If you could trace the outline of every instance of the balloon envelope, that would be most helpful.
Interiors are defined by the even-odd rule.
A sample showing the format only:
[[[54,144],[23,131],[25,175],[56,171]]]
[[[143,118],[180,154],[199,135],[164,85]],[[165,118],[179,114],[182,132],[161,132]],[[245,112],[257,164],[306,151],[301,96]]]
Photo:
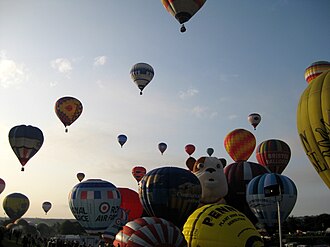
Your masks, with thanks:
[[[79,180],[80,183],[85,177],[85,174],[80,172],[78,174],[77,172],[77,176],[76,174],[78,180]]]
[[[42,132],[39,128],[28,125],[28,126],[24,125],[20,125],[12,128],[9,133],[9,142],[15,154],[19,160],[22,166],[22,171],[24,171],[24,167],[29,160],[38,152],[42,145],[44,141],[44,137]]]
[[[20,193],[13,193],[6,196],[3,201],[3,208],[6,213],[11,220],[14,221],[20,218],[25,214],[29,207],[30,202],[28,198],[24,195]]]
[[[127,188],[118,188],[119,191],[121,195],[121,201],[120,208],[121,208],[127,213],[128,221],[131,221],[142,216],[143,211],[143,207],[140,201],[139,194],[135,191],[131,189]]]
[[[42,208],[47,215],[47,212],[51,209],[52,205],[50,202],[46,201],[44,203],[43,201]]]
[[[167,148],[167,144],[162,142],[158,144],[158,148],[162,155],[166,150]]]
[[[69,126],[78,119],[81,114],[83,109],[83,105],[82,104],[79,100],[75,98],[70,96],[66,96],[61,98],[56,101],[55,106],[55,112],[57,116],[66,128],[66,133],[67,131],[67,126]]]
[[[110,182],[99,179],[88,179],[88,180],[81,182],[72,188],[69,197],[69,203],[70,209],[72,213],[77,220],[87,233],[92,234],[102,234],[106,229],[115,219],[121,202],[121,198],[120,193],[116,187]]]
[[[139,194],[142,205],[149,216],[159,217],[170,221],[180,228],[189,216],[198,206],[201,195],[201,187],[200,182],[197,177],[188,170],[176,167],[160,167],[162,168],[157,168],[150,171],[143,177],[139,184]]]
[[[192,144],[188,144],[185,146],[185,150],[188,155],[192,155],[195,151],[195,146]]]
[[[309,83],[314,79],[324,72],[330,69],[330,62],[326,61],[319,61],[312,63],[307,69],[306,67],[305,74],[305,80]]]
[[[288,164],[290,160],[291,156],[291,152],[290,148],[288,144],[281,140],[273,139],[269,139],[259,144],[256,149],[256,158],[259,164],[260,164],[268,168],[271,172],[281,174]]]
[[[154,70],[151,65],[150,65],[146,63],[137,63],[131,68],[130,72],[131,78],[136,85],[137,85],[140,90],[140,95],[142,95],[142,92],[144,89],[150,82],[153,79],[154,75]]]
[[[117,215],[115,218],[115,219],[111,225],[109,225],[102,235],[102,238],[108,243],[112,243],[116,235],[128,221],[128,215],[126,211],[124,209],[120,208],[119,209]]]
[[[4,191],[6,184],[4,180],[0,178],[0,194]]]
[[[212,156],[213,152],[214,154],[214,149],[212,148],[207,148],[207,154],[210,156]]]
[[[260,123],[261,119],[261,118],[260,114],[256,113],[252,113],[248,116],[248,120],[250,124],[254,127],[255,130],[257,126]]]
[[[119,134],[121,135],[118,135],[117,139],[121,147],[125,144],[127,140],[127,136],[123,134]]]
[[[233,207],[222,204],[208,204],[196,210],[190,215],[183,228],[183,233],[187,242],[189,247],[200,247],[198,246],[217,247],[222,246],[229,247],[264,246],[264,245],[260,235],[250,220],[242,213]]]
[[[133,177],[137,180],[138,183],[146,173],[146,168],[145,168],[141,166],[136,166],[132,168],[132,173]]]

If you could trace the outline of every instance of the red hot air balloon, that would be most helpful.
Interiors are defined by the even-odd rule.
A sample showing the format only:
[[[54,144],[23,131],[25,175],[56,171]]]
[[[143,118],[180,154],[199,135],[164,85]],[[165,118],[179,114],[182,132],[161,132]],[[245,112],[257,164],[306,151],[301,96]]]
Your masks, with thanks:
[[[271,172],[281,174],[288,164],[290,160],[291,156],[291,151],[289,146],[283,141],[275,139],[269,139],[259,144],[256,149],[256,158],[259,164],[260,164],[268,168]]]
[[[188,144],[185,146],[185,150],[186,152],[189,156],[192,155],[195,151],[195,146],[192,144]]]
[[[133,177],[137,180],[138,183],[146,173],[146,169],[144,167],[140,166],[135,166],[134,168],[133,166],[132,173]]]
[[[235,162],[246,161],[250,157],[254,150],[256,145],[256,140],[254,135],[250,132],[244,129],[236,129],[227,134],[227,135],[224,140],[224,145],[227,152],[230,156]]]
[[[118,188],[119,192],[120,192],[122,201],[121,202],[120,208],[122,208],[128,215],[128,221],[131,221],[142,216],[143,211],[143,207],[140,201],[139,194],[135,191],[131,189],[127,188]]]

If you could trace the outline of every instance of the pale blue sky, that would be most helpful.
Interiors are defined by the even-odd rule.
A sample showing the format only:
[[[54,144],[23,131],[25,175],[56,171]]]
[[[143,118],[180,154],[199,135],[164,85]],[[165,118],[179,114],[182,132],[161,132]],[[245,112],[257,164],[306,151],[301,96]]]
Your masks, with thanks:
[[[307,85],[304,79],[304,69],[314,61],[330,59],[329,0],[208,0],[203,7],[186,25],[187,31],[180,34],[180,25],[164,8],[159,0],[70,0],[0,0],[0,176],[8,185],[0,196],[0,200],[10,193],[19,192],[29,197],[31,205],[25,217],[45,217],[41,207],[42,201],[51,201],[54,205],[46,217],[53,218],[72,218],[67,199],[69,191],[77,183],[76,172],[84,172],[87,178],[102,178],[120,187],[127,187],[137,190],[137,184],[130,172],[133,166],[144,165],[148,170],[165,165],[185,167],[186,154],[183,146],[192,142],[196,147],[195,158],[205,155],[207,147],[214,147],[216,157],[225,157],[229,164],[233,162],[224,149],[223,140],[228,133],[237,128],[244,128],[254,133],[258,144],[267,139],[280,139],[288,143],[292,152],[291,162],[283,173],[294,181],[298,189],[298,199],[292,214],[296,216],[329,213],[329,191],[307,159],[298,138],[296,127],[296,108],[301,94]],[[45,141],[41,149],[28,163],[24,172],[20,172],[20,164],[9,145],[8,132],[14,126],[20,124],[35,125],[44,132]],[[57,99],[68,94],[82,101],[84,108],[82,115],[69,129],[69,133],[64,133],[64,128],[54,113],[54,104]],[[156,75],[146,88],[142,97],[129,75],[130,68],[137,62],[145,62],[153,66]],[[259,112],[263,119],[255,132],[246,117],[252,112]],[[122,133],[128,136],[128,142],[121,149],[115,137]],[[167,142],[168,148],[162,157],[157,148],[158,142]],[[249,160],[257,161],[254,153]]]

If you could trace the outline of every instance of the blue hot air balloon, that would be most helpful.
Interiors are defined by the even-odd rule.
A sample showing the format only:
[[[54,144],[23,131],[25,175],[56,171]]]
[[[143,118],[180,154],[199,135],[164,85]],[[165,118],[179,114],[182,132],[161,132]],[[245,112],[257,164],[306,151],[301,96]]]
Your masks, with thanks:
[[[166,150],[167,148],[167,144],[163,142],[162,142],[158,144],[158,148],[162,155],[163,155],[163,154]]]
[[[119,134],[121,135],[118,135],[117,139],[121,147],[124,147],[122,146],[126,143],[127,139],[127,136],[123,134]]]

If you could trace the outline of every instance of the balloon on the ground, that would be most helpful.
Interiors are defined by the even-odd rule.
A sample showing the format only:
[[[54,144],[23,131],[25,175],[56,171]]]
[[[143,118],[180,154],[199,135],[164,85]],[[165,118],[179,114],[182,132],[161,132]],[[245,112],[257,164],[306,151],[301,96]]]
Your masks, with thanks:
[[[111,225],[109,225],[102,235],[102,237],[105,241],[107,243],[112,243],[115,238],[116,235],[128,221],[128,215],[126,211],[125,213],[125,210],[121,208],[119,208],[117,215],[115,218],[115,219]]]
[[[269,173],[255,177],[249,183],[247,187],[246,198],[248,204],[251,210],[255,215],[258,219],[259,223],[266,225],[268,227],[272,227],[278,223],[277,206],[277,201],[281,202],[280,203],[280,218],[282,223],[287,219],[293,209],[296,202],[297,196],[297,189],[293,181],[289,178],[283,175],[273,173]],[[275,197],[265,197],[265,187],[278,184],[279,186],[280,195]]]
[[[163,155],[163,154],[166,150],[167,148],[167,144],[163,142],[162,142],[158,144],[158,148],[162,155]]]
[[[138,183],[146,173],[146,168],[142,166],[136,166],[132,168],[132,174],[134,178],[135,178]]]
[[[121,195],[121,201],[120,208],[121,208],[127,213],[128,217],[128,221],[131,221],[142,216],[143,211],[143,207],[140,201],[139,195],[136,191],[132,190],[133,189],[119,187],[118,189]]]
[[[178,22],[182,25],[180,29],[181,33],[186,31],[184,24],[185,23],[190,20],[195,13],[203,6],[206,1],[207,0],[197,0],[199,1],[193,0],[162,0],[162,3],[165,8],[171,15],[175,17]]]
[[[46,201],[42,203],[42,208],[44,211],[46,215],[47,213],[51,208],[52,206],[51,202]]]
[[[83,110],[83,106],[81,102],[77,99],[73,97],[69,96],[65,96],[65,97],[60,98],[56,101],[55,106],[55,112],[57,116],[63,124],[65,127],[65,133],[66,131],[67,133],[68,129],[67,127],[69,126],[78,119],[81,114]]]
[[[69,203],[70,209],[72,213],[77,220],[87,233],[92,234],[101,234],[105,231],[108,226],[112,224],[116,217],[121,202],[121,198],[120,193],[116,186],[109,182],[104,180],[98,179],[89,179],[74,186],[69,195]]]
[[[264,246],[263,242],[260,235],[252,223],[243,213],[231,206],[222,204],[209,204],[198,209],[190,215],[183,228],[183,233],[187,242],[189,247],[197,247],[201,246],[214,247],[229,247]]]
[[[214,149],[212,148],[207,148],[207,154],[210,156],[212,156],[213,152],[214,154]]]
[[[31,158],[38,152],[42,145],[44,141],[44,137],[42,132],[39,128],[29,125],[20,125],[12,128],[9,132],[9,142],[11,147],[21,164],[22,165],[21,170],[24,171],[24,167]]]
[[[6,186],[6,184],[4,180],[0,178],[0,194],[3,192]]]
[[[326,61],[319,61],[312,63],[310,66],[305,69],[305,80],[309,83],[314,79],[324,72],[330,69],[330,62]]]
[[[184,237],[179,228],[170,222],[164,219],[155,217],[144,217],[133,220],[127,223],[119,233],[118,232],[112,246],[129,247],[151,247],[155,246],[178,247],[186,247],[187,245]]]
[[[224,145],[227,152],[230,156],[235,162],[246,161],[247,161],[253,152],[255,148],[256,144],[256,140],[254,135],[249,131],[244,129],[236,129],[227,134],[224,140]]]
[[[150,82],[153,79],[154,75],[154,70],[151,65],[150,65],[146,63],[137,63],[131,68],[130,73],[131,78],[136,85],[137,85],[140,90],[140,95],[142,95],[142,92],[144,89]]]
[[[185,146],[185,150],[186,152],[189,156],[192,155],[195,151],[195,146],[192,144],[188,144]]]
[[[261,115],[257,113],[251,113],[250,115],[249,113],[248,119],[249,123],[254,127],[254,131],[256,128],[259,124],[261,120]]]
[[[19,193],[13,193],[6,196],[3,201],[3,208],[5,212],[12,221],[14,221],[22,217],[27,211],[29,207],[30,203],[28,197],[23,194]]]
[[[281,140],[275,139],[270,139],[265,141],[264,141],[257,146],[256,151],[256,158],[259,164],[260,164],[268,168],[271,172],[281,174],[283,171],[287,166],[290,160],[291,156],[291,150],[288,144],[285,142]]]
[[[123,134],[119,134],[121,135],[118,135],[117,139],[119,144],[120,144],[120,145],[122,148],[125,143],[126,143],[127,139],[127,136]]]
[[[311,81],[308,86],[302,94],[297,109],[297,126],[299,137],[305,152],[314,168],[326,185],[330,188],[330,140],[329,136],[330,122],[330,103],[329,105],[330,97],[330,70],[327,70]]]
[[[144,209],[149,216],[159,217],[170,221],[180,228],[189,216],[198,206],[201,196],[201,185],[198,178],[188,170],[177,167],[160,167],[162,168],[157,168],[150,171],[142,178],[139,184],[139,196]]]
[[[79,180],[80,183],[85,177],[85,174],[81,172],[78,172],[80,173],[76,173],[78,174],[76,175],[78,180]]]

